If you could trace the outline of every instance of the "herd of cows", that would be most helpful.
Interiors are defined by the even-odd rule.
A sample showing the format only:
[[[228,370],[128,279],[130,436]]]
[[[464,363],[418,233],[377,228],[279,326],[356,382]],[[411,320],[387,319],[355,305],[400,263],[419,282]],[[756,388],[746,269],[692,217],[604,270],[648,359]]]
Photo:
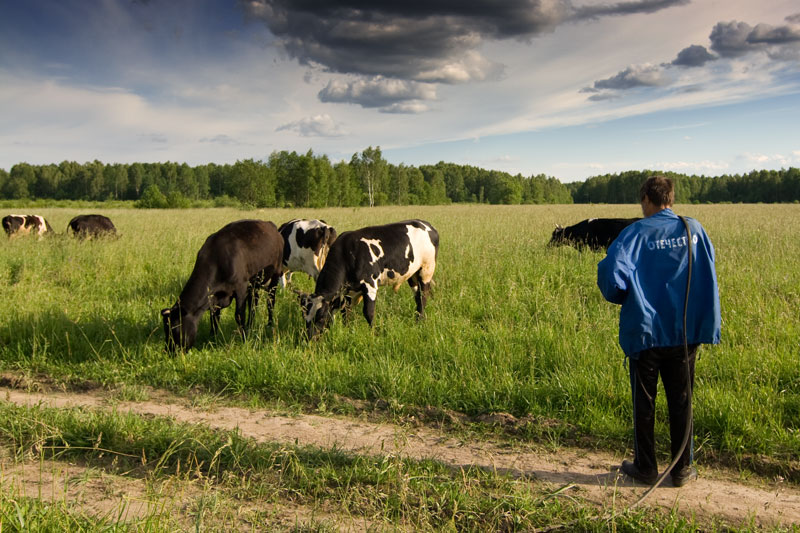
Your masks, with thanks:
[[[367,227],[338,234],[334,228],[320,219],[294,219],[278,227],[272,222],[260,220],[239,220],[228,224],[208,237],[198,252],[193,270],[174,305],[161,311],[167,351],[186,350],[194,345],[200,320],[207,310],[210,315],[212,337],[218,332],[220,311],[235,302],[235,320],[242,335],[246,335],[262,290],[266,290],[269,324],[273,324],[273,312],[277,288],[288,283],[293,271],[303,271],[315,280],[315,290],[311,295],[296,290],[305,322],[308,339],[314,339],[323,332],[336,312],[346,313],[363,298],[363,314],[369,325],[373,324],[378,287],[388,285],[396,291],[407,282],[414,293],[417,317],[422,318],[433,280],[439,245],[439,233],[430,223],[417,219]],[[594,218],[565,228],[557,225],[549,245],[570,244],[598,249],[607,248],[625,227],[639,219]],[[43,236],[54,233],[51,227],[41,215],[7,215],[1,221],[9,238],[25,235]],[[80,238],[116,235],[116,229],[111,220],[102,215],[78,215],[69,222],[67,231]]]

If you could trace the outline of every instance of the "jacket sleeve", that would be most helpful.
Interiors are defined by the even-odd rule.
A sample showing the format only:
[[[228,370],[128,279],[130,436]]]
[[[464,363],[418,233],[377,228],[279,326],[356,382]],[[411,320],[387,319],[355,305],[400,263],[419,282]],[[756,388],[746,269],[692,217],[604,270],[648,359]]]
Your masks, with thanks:
[[[626,255],[618,239],[609,248],[606,257],[598,263],[597,285],[606,300],[612,303],[618,304],[622,304],[626,298],[629,287],[630,271]]]

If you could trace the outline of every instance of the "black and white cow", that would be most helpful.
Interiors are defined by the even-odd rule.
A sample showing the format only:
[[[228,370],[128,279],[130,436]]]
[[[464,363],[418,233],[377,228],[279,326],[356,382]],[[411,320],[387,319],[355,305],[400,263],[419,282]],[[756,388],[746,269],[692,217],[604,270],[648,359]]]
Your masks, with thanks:
[[[548,245],[571,244],[579,247],[586,246],[594,250],[608,247],[625,227],[641,219],[639,218],[592,218],[580,222],[574,225],[565,228],[557,224]]]
[[[367,227],[342,233],[331,246],[327,259],[317,279],[315,290],[312,295],[299,293],[309,338],[314,338],[326,328],[333,311],[342,308],[346,310],[354,297],[364,297],[363,313],[370,327],[373,323],[378,286],[391,285],[397,291],[403,282],[408,282],[414,292],[418,317],[422,317],[435,270],[439,243],[439,233],[427,222],[420,220],[409,220],[378,226]]]
[[[258,297],[258,291],[266,285],[267,289],[269,321],[272,325],[275,293],[282,269],[283,240],[274,223],[260,220],[242,220],[230,223],[208,237],[198,252],[194,268],[177,301],[172,308],[161,310],[165,332],[167,350],[188,349],[194,345],[199,321],[205,311],[209,309],[212,335],[218,332],[220,311],[236,300],[235,319],[243,336],[250,324]]]
[[[97,237],[105,235],[116,235],[116,228],[110,219],[106,216],[95,214],[79,215],[70,220],[67,230],[72,230],[73,234],[82,238],[93,237]]]
[[[283,264],[284,272],[280,283],[283,288],[291,281],[292,271],[300,271],[304,272],[316,280],[325,262],[331,245],[337,238],[336,230],[322,220],[294,219],[280,226],[279,230],[284,240]]]
[[[2,218],[2,226],[9,238],[24,235],[34,235],[41,237],[49,233],[53,233],[53,229],[45,219],[45,218],[39,215],[17,215],[11,214]]]

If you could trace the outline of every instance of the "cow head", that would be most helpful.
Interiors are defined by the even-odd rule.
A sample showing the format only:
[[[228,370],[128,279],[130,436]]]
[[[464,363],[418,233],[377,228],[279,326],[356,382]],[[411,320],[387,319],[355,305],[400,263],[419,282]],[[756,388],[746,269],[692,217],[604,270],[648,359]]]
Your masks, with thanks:
[[[173,353],[177,350],[189,349],[194,345],[198,326],[197,321],[188,316],[183,312],[178,303],[171,308],[163,309],[161,312],[165,334],[166,342],[165,348],[167,352]]]
[[[7,235],[10,237],[16,233],[24,224],[24,219],[21,217],[13,215],[10,215],[3,218],[2,221],[3,228]]]
[[[551,239],[548,245],[551,246],[563,243],[566,239],[565,232],[565,228],[558,224],[555,224],[555,228],[552,234]]]
[[[325,330],[330,321],[332,310],[332,304],[330,300],[321,295],[314,294],[310,295],[297,290],[294,290],[298,295],[306,326],[306,333],[309,340],[314,340]]]

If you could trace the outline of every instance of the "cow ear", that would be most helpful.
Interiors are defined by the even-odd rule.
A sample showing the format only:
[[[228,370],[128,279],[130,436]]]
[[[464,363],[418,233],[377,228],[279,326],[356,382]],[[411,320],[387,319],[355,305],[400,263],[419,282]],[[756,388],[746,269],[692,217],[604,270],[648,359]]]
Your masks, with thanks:
[[[309,302],[309,295],[295,288],[291,290],[297,294],[300,304],[303,309],[307,309]]]

